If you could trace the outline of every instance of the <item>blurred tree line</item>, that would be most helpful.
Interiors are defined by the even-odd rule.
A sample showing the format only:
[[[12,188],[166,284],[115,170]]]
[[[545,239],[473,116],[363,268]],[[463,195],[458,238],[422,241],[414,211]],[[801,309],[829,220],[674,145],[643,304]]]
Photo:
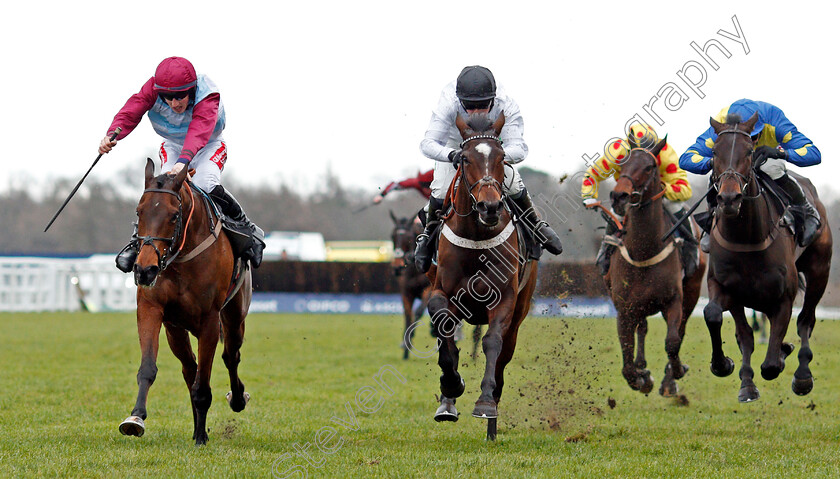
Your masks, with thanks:
[[[0,195],[3,228],[0,228],[0,255],[38,254],[87,255],[94,253],[116,253],[130,238],[137,202],[142,191],[142,170],[126,171],[107,181],[90,177],[46,234],[43,229],[69,193],[77,180],[67,179],[56,180],[39,199],[22,187],[11,187]],[[413,190],[392,192],[380,205],[372,205],[372,199],[379,191],[368,191],[344,184],[328,169],[323,176],[322,186],[310,194],[304,195],[288,185],[248,187],[227,177],[225,185],[241,202],[247,214],[266,231],[310,231],[322,233],[326,240],[388,240],[392,227],[389,211],[399,217],[413,216],[426,203],[422,196]],[[520,172],[538,210],[552,225],[561,237],[565,250],[559,259],[545,254],[544,259],[550,261],[593,261],[603,235],[604,221],[596,212],[584,209],[579,197],[581,173],[557,178],[542,171],[521,167]],[[833,226],[840,225],[840,200],[826,200],[828,220]],[[692,178],[695,197],[707,189],[706,178]],[[613,181],[604,181],[600,187],[600,198],[608,202]],[[840,241],[835,241],[835,259],[840,257]]]

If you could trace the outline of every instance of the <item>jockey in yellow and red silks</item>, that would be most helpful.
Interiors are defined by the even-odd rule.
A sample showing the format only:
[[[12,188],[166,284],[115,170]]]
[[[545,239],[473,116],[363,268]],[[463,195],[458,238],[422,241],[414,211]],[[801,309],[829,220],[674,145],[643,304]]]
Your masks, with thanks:
[[[666,142],[656,160],[659,167],[660,180],[665,185],[664,208],[677,219],[683,218],[687,211],[683,203],[690,199],[692,194],[686,171],[679,167],[679,157],[671,145]],[[598,183],[610,177],[617,179],[621,171],[621,162],[628,155],[631,148],[628,139],[618,140],[606,146],[604,154],[587,170],[582,181],[581,194],[584,205],[589,206],[597,202],[598,194]],[[684,239],[681,253],[685,274],[690,276],[697,267],[698,255],[696,243],[688,222],[684,221],[678,230],[678,235]],[[650,125],[635,123],[630,128],[628,135],[632,135],[635,144],[648,149],[653,147],[659,140],[657,133]],[[609,269],[610,257],[616,246],[603,241],[596,260],[602,275],[606,274]],[[612,221],[608,221],[605,239],[617,231],[617,227]]]

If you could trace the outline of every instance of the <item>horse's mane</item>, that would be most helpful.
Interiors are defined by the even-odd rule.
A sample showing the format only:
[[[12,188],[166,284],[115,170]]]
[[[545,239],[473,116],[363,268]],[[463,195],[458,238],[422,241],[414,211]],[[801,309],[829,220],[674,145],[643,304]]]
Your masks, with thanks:
[[[726,115],[725,124],[730,125],[736,125],[743,122],[741,115],[736,113],[730,113]]]
[[[475,132],[480,134],[485,133],[492,130],[493,120],[490,119],[489,115],[481,113],[473,113],[466,119],[466,123],[469,128]]]

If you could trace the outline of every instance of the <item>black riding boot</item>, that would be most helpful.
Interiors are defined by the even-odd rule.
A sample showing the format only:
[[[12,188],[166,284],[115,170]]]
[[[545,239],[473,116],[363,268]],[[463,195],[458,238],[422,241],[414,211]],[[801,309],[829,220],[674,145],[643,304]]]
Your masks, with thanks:
[[[615,234],[618,230],[617,225],[610,219],[607,220],[604,241],[603,239],[596,258],[596,265],[598,266],[600,274],[604,276],[609,272],[611,256],[618,246],[611,244],[606,241],[607,237]]]
[[[562,253],[563,249],[560,238],[547,222],[541,219],[534,208],[529,194],[524,187],[516,198],[511,197],[514,203],[519,210],[517,213],[527,226],[532,230],[536,237],[538,242],[551,254],[558,255]]]
[[[691,227],[689,218],[681,223],[676,232],[683,240],[680,252],[681,259],[685,277],[689,277],[693,275],[697,268],[699,263],[699,254],[697,246],[698,242],[694,236]],[[681,208],[675,215],[676,219],[680,220],[686,215],[687,211],[685,208]]]
[[[821,223],[819,214],[815,207],[808,201],[799,183],[788,175],[787,174],[774,181],[789,195],[791,202],[790,209],[794,216],[795,228],[797,238],[799,246],[804,247],[809,245],[815,238]]]
[[[252,222],[244,213],[240,205],[233,195],[224,189],[222,185],[216,185],[209,194],[220,207],[223,214],[233,221],[247,224],[251,232],[253,242],[250,248],[243,253],[242,257],[245,261],[249,260],[254,268],[258,268],[261,263],[265,244],[264,240],[265,236],[263,230]]]
[[[432,196],[429,200],[429,205],[426,223],[424,232],[417,236],[417,243],[415,251],[415,265],[418,270],[423,273],[427,272],[430,268],[433,254],[432,247],[432,236],[440,222],[438,214],[443,205],[443,201]]]
[[[140,246],[140,242],[137,236],[138,230],[137,222],[134,222],[134,230],[130,241],[118,254],[116,258],[116,266],[121,272],[128,273],[132,271],[135,262],[139,253]]]

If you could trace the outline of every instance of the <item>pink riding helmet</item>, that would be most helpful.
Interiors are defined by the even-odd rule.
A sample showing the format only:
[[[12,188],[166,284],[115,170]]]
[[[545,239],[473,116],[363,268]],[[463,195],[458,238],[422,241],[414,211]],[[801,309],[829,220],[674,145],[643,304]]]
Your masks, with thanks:
[[[180,57],[170,57],[163,60],[158,66],[155,72],[154,79],[154,88],[156,92],[162,93],[188,90],[196,86],[197,75],[193,66],[187,59]]]

